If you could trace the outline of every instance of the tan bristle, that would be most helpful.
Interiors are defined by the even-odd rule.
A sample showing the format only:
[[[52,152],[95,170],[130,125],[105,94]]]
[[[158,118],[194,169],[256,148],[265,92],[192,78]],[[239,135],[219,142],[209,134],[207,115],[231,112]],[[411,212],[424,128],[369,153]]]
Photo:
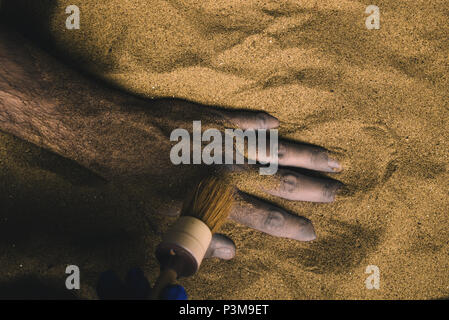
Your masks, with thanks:
[[[217,231],[227,218],[232,207],[234,191],[232,187],[216,177],[208,177],[199,183],[191,196],[185,201],[182,209],[181,216],[191,216],[202,220],[210,229],[213,234]]]

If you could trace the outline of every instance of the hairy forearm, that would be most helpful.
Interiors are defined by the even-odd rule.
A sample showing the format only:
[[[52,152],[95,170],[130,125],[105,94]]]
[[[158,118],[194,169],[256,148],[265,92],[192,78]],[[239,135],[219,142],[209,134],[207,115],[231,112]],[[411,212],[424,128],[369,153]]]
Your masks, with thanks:
[[[71,159],[106,177],[130,174],[132,170],[139,171],[141,161],[145,158],[142,153],[148,151],[148,144],[153,138],[148,127],[148,117],[140,106],[139,99],[98,84],[69,69],[50,56],[33,47],[23,38],[0,27],[0,129]],[[136,139],[131,151],[129,139]]]

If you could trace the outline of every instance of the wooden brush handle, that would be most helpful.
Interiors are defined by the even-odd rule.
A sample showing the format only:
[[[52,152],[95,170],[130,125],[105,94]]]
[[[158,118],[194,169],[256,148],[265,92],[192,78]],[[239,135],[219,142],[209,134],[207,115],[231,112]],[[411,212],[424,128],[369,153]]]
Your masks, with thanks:
[[[169,285],[174,283],[176,281],[177,277],[177,272],[174,270],[169,268],[167,269],[163,269],[160,274],[152,290],[151,289],[150,299],[154,300],[158,300],[161,294],[163,289]]]
[[[157,255],[159,261],[164,260],[159,254],[167,255],[168,252],[172,249],[176,254],[176,258],[172,257],[171,263],[177,262],[181,268],[173,267],[173,264],[167,263],[161,263],[162,266],[171,267],[179,272],[178,276],[183,277],[192,276],[199,268],[212,239],[212,234],[209,228],[204,222],[197,218],[189,216],[181,216],[170,228],[165,234],[157,250],[160,251]]]

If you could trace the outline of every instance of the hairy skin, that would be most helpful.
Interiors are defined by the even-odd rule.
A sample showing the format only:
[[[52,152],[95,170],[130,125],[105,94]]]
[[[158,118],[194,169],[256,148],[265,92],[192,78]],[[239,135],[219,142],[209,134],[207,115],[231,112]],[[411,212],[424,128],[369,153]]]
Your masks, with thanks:
[[[176,166],[170,163],[169,155],[172,144],[169,139],[171,131],[177,128],[190,128],[193,120],[202,120],[204,130],[208,127],[224,128],[232,126],[244,129],[266,129],[275,128],[280,124],[277,119],[263,112],[230,111],[176,99],[145,100],[97,83],[68,68],[51,57],[37,49],[18,35],[0,26],[0,129],[75,161],[108,180],[119,183],[125,181],[158,181],[157,185],[164,185],[163,190],[155,189],[148,195],[149,199],[160,199],[154,203],[164,203],[156,211],[169,215],[179,214],[183,192],[179,187],[196,181],[217,168],[212,166],[194,165]],[[253,196],[240,192],[240,198],[233,207],[230,219],[274,236],[309,241],[316,238],[312,223],[308,219],[290,213]],[[313,178],[280,168],[275,177],[280,183],[274,188],[267,186],[266,192],[286,199],[298,201],[332,202],[341,183],[333,180]],[[335,159],[330,159],[324,149],[279,140],[279,165],[329,172],[339,172],[342,168]],[[234,255],[233,242],[216,236],[212,248],[225,248],[215,255],[228,259]]]

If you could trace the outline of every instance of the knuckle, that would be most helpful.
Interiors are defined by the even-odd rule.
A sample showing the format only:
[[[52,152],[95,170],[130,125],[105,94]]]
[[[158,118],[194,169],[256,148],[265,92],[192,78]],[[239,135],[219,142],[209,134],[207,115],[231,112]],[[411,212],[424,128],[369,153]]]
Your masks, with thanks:
[[[268,231],[277,231],[281,229],[284,225],[285,221],[284,216],[279,210],[274,209],[269,211],[266,218],[264,222],[264,225]]]
[[[297,176],[291,173],[285,173],[282,175],[281,182],[281,190],[286,193],[293,193],[298,187],[298,182],[299,184],[298,178]]]
[[[286,156],[287,152],[287,148],[285,144],[285,143],[279,141],[278,144],[278,159],[284,159]]]

